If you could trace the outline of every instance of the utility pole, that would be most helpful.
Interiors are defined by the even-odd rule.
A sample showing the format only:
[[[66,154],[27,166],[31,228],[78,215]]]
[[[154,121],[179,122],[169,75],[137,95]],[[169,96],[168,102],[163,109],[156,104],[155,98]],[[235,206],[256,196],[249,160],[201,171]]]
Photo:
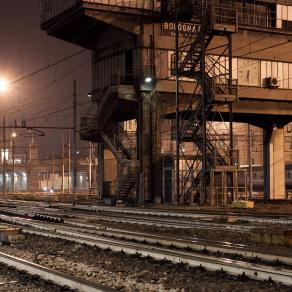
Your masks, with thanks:
[[[15,131],[12,135],[12,159],[13,167],[12,182],[12,192],[14,195],[15,191],[15,141],[16,135]]]
[[[6,140],[5,142],[6,138],[5,117],[5,115],[3,115],[3,198],[5,198],[6,192]]]
[[[76,79],[74,79],[73,86],[73,205],[75,205],[76,196],[77,180],[77,102],[76,83]]]
[[[61,190],[62,194],[64,194],[64,175],[65,171],[64,158],[64,135],[62,135],[62,148],[61,152],[62,166],[62,176],[61,185],[62,183]]]

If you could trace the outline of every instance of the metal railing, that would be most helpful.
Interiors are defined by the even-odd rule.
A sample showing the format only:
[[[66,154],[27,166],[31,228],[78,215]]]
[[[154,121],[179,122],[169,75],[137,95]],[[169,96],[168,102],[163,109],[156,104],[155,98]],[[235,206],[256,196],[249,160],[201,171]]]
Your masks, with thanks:
[[[219,154],[221,155],[216,155],[219,153],[215,153],[215,163],[214,167],[219,169],[226,168],[230,167],[238,169],[240,168],[240,164],[239,151],[238,149],[227,149],[224,154],[225,154],[224,157],[222,153]]]
[[[74,7],[82,2],[81,0],[41,0],[40,5],[41,23],[43,23],[61,14],[61,13],[66,11]]]
[[[81,117],[80,122],[80,126],[81,130],[83,130],[89,128],[89,127],[92,123],[94,120],[94,115],[89,115],[85,117]]]
[[[104,92],[104,94],[97,108],[94,113],[89,115],[86,117],[81,117],[80,124],[81,131],[83,128],[83,130],[87,128],[93,128],[98,125],[98,117],[101,113],[102,112],[107,101],[112,92],[112,87],[107,87]]]
[[[273,19],[269,14],[260,12],[248,11],[243,12],[239,12],[238,14],[238,18],[239,24],[246,25],[264,27],[271,28],[276,26],[276,19]]]
[[[111,76],[110,83],[111,86],[120,85],[133,85],[134,83],[134,73],[130,72],[132,73],[119,74],[115,74]]]
[[[156,0],[41,0],[40,8],[41,12],[41,19],[42,23],[43,23],[74,7],[83,3],[92,3],[114,7],[118,7],[131,8],[140,10],[151,11],[161,11],[160,1]]]
[[[136,155],[136,143],[134,139],[136,137],[133,135],[131,135],[119,125],[118,126],[118,135],[120,140],[124,146],[131,154],[131,159],[135,159]]]
[[[234,102],[238,100],[238,80],[236,79],[222,78],[218,77],[220,78],[213,77],[212,80],[212,85],[213,99],[216,95],[221,96],[226,96],[226,97],[230,96],[230,98],[233,97],[232,100],[228,100],[230,101],[234,101]]]
[[[220,6],[213,6],[211,12],[211,23],[214,27],[215,24],[224,24],[233,25],[237,26],[238,22],[238,14],[236,9],[232,9],[231,7],[222,5]]]
[[[214,206],[225,205],[225,206],[229,204],[233,201],[242,200],[242,199],[247,200],[247,187],[246,189],[247,181],[246,170],[240,169],[235,169],[230,171],[228,170],[217,171],[213,169],[211,172],[211,190],[210,203]]]
[[[106,128],[105,131],[108,138],[113,148],[113,152],[115,152],[121,162],[125,163],[128,165],[132,163],[132,160],[136,159],[135,158],[136,148],[135,146],[127,135],[126,132],[122,132],[120,128],[116,128],[113,124],[109,123]]]

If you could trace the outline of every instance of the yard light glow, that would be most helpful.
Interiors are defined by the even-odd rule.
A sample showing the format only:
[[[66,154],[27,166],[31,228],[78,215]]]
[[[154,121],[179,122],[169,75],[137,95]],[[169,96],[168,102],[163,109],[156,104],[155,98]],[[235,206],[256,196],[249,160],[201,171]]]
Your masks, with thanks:
[[[0,78],[0,92],[4,92],[8,90],[8,83],[6,79],[2,78]]]

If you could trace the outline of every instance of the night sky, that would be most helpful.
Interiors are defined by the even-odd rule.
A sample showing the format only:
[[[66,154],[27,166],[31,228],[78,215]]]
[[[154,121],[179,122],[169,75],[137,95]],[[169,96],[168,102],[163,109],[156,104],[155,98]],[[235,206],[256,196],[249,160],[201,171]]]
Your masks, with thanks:
[[[66,57],[78,52],[81,48],[54,38],[47,36],[46,32],[40,30],[39,0],[13,0],[5,1],[1,0],[0,32],[1,36],[0,49],[0,77],[4,77],[11,82],[9,91],[0,95],[0,114],[6,116],[7,124],[12,125],[16,119],[20,124],[20,120],[25,119],[28,126],[56,126],[65,127],[72,122],[72,103],[73,79],[77,78],[77,89],[78,103],[83,105],[78,107],[78,127],[80,116],[86,115],[90,107],[90,103],[87,94],[91,90],[90,52],[87,51],[65,62],[52,66],[51,65]],[[51,152],[53,148],[56,153],[60,151],[62,137],[67,131],[58,131],[46,130],[46,137],[35,137],[41,148],[41,152]],[[18,130],[18,145],[26,146],[29,142],[27,131]],[[49,66],[51,67],[29,77],[27,76]],[[79,143],[80,152],[83,144]]]

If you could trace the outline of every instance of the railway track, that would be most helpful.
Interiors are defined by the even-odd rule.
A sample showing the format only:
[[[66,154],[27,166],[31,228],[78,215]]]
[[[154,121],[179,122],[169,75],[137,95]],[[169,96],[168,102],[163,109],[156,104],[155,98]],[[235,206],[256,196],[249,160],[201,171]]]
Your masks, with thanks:
[[[209,220],[218,218],[222,218],[222,215],[227,216],[230,218],[233,218],[238,221],[253,223],[279,224],[287,225],[292,224],[292,216],[282,215],[278,214],[278,215],[267,216],[267,214],[256,214],[252,213],[240,214],[233,212],[229,212],[225,213],[219,212],[219,214],[214,212],[206,212],[199,211],[187,212],[175,211],[177,212],[170,211],[154,210],[150,209],[145,210],[130,208],[121,209],[110,207],[90,206],[76,205],[73,209],[82,211],[93,212],[97,212],[112,213],[132,215],[147,216],[159,217],[166,218],[177,218],[199,220]]]
[[[250,232],[255,226],[247,224],[242,224],[238,225],[234,224],[218,223],[200,218],[190,220],[188,219],[171,217],[165,218],[167,217],[160,218],[160,217],[144,214],[143,216],[139,214],[126,214],[114,212],[107,212],[99,211],[93,214],[85,214],[76,210],[70,210],[58,215],[56,212],[52,212],[49,210],[42,210],[38,209],[33,211],[29,209],[25,210],[11,209],[2,207],[0,210],[0,214],[12,216],[16,216],[38,220],[59,223],[63,223],[65,219],[61,217],[72,218],[103,220],[109,222],[126,223],[170,228],[185,229],[189,229],[201,227],[212,230],[229,230],[245,232]]]
[[[20,271],[24,271],[29,274],[34,276],[36,275],[43,279],[43,280],[50,281],[62,287],[68,287],[73,290],[88,292],[103,292],[101,291],[108,292],[112,292],[116,291],[116,290],[94,283],[89,282],[89,281],[68,275],[48,268],[28,261],[22,259],[5,253],[0,252],[0,262],[10,267],[12,267]]]
[[[75,209],[92,212],[111,212],[124,213],[165,217],[194,218],[192,219],[201,218],[215,218],[219,216],[228,216],[237,218],[240,220],[246,220],[252,222],[259,222],[291,224],[292,222],[292,212],[285,211],[281,210],[281,213],[277,213],[270,210],[272,213],[244,210],[222,210],[218,209],[214,210],[204,210],[200,209],[190,210],[184,210],[169,208],[157,209],[159,208],[118,208],[107,206],[79,205],[81,204],[74,205],[66,203],[50,203],[35,201],[8,200],[0,202],[0,205],[13,207],[22,206],[41,208],[55,207],[60,208]]]
[[[149,256],[159,260],[168,260],[177,263],[185,263],[191,266],[201,266],[212,271],[223,270],[229,274],[237,276],[243,274],[253,279],[262,280],[271,280],[287,285],[292,285],[292,270],[286,268],[274,267],[270,265],[258,264],[254,264],[243,260],[239,261],[227,258],[226,254],[240,254],[245,257],[252,258],[256,257],[266,261],[272,262],[277,260],[291,266],[291,255],[287,254],[269,254],[262,250],[248,250],[242,247],[225,244],[225,246],[212,244],[208,244],[194,240],[183,238],[180,239],[133,232],[124,232],[111,229],[102,230],[83,224],[74,224],[70,226],[65,226],[57,224],[33,222],[16,218],[5,218],[12,223],[25,225],[24,230],[25,232],[67,240],[98,247],[104,249],[109,249],[119,252],[125,252],[129,254],[139,254],[142,256]],[[225,257],[217,257],[213,255],[200,254],[192,251],[208,250],[212,252],[222,252]],[[187,248],[191,251],[181,250]]]

